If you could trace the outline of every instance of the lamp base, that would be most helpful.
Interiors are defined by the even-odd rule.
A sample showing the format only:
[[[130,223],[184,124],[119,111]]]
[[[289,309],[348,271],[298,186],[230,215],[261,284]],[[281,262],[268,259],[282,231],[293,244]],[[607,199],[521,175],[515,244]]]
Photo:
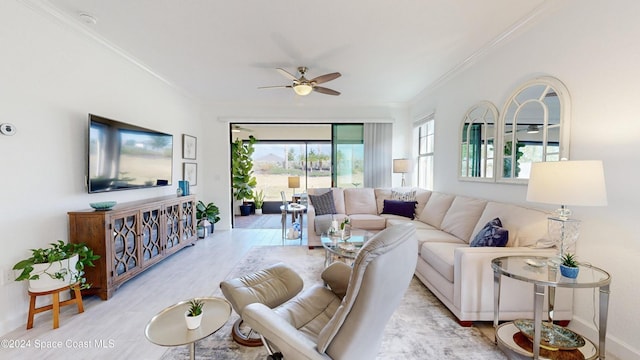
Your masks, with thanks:
[[[575,245],[579,236],[579,229],[581,221],[576,219],[571,219],[562,217],[548,217],[548,232],[550,239],[555,242],[557,249],[557,258],[560,259],[567,253],[575,254]]]

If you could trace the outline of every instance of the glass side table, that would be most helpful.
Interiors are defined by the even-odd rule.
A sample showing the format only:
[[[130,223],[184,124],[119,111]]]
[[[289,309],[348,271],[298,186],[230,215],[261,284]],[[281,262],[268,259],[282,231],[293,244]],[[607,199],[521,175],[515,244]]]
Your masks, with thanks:
[[[525,256],[507,256],[493,259],[491,264],[494,272],[494,327],[496,331],[496,342],[501,342],[513,350],[522,354],[523,350],[506,338],[509,334],[513,335],[513,331],[508,331],[508,327],[516,328],[511,322],[498,326],[500,298],[501,277],[505,276],[534,284],[534,328],[533,353],[527,355],[538,360],[540,356],[540,345],[542,322],[543,304],[545,292],[545,288],[549,288],[549,312],[552,313],[555,294],[555,288],[561,287],[570,288],[599,288],[599,345],[597,349],[587,338],[585,349],[578,349],[588,358],[596,358],[605,359],[605,343],[609,298],[609,288],[612,277],[605,271],[592,265],[580,264],[579,276],[575,279],[563,277],[560,273],[559,268],[550,265],[552,259],[547,257]],[[588,348],[590,345],[593,349]]]
[[[282,228],[282,243],[284,246],[284,240],[293,240],[298,239],[302,245],[303,232],[304,230],[304,225],[303,221],[304,217],[304,213],[306,210],[306,206],[295,203],[285,205],[281,205],[280,208],[282,216],[281,222]],[[292,213],[292,223],[295,219],[299,219],[300,229],[299,233],[297,237],[292,239],[286,237],[287,219],[287,213]]]

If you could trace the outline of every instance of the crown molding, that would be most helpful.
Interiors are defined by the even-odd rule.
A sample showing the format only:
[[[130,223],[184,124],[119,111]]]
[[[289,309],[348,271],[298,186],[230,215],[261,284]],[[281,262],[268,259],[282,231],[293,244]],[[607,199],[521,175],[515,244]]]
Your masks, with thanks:
[[[182,88],[151,68],[143,62],[123,49],[117,46],[99,35],[90,29],[82,25],[79,21],[68,15],[60,11],[47,0],[17,0],[22,4],[39,14],[52,20],[57,24],[63,27],[69,28],[89,38],[128,61],[157,79],[181,93],[184,96],[194,100],[193,96]]]
[[[543,14],[547,14],[555,4],[553,0],[547,0],[540,5],[483,46],[434,81],[408,102],[413,105],[421,99],[423,95],[441,86],[465,70],[471,67],[502,44],[518,35],[524,31],[526,27],[533,25],[541,19]]]

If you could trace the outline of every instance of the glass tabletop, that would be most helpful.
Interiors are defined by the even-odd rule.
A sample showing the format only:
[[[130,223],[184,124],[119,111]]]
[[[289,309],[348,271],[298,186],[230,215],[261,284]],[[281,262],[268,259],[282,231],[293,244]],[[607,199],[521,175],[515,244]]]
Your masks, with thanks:
[[[372,235],[372,234],[364,230],[356,229],[351,228],[351,237],[347,240],[343,240],[338,236],[330,236],[322,232],[321,239],[322,246],[328,251],[334,254],[342,257],[354,259],[359,251]]]
[[[231,311],[231,306],[227,300],[220,298],[198,298],[204,302],[202,323],[200,327],[192,330],[187,329],[186,322],[183,316],[189,307],[188,300],[180,302],[165,309],[156,315],[150,320],[145,329],[145,334],[149,341],[162,346],[175,346],[189,344],[208,336],[212,334],[222,327],[230,317]]]
[[[603,286],[609,284],[611,279],[609,274],[605,271],[597,267],[587,264],[580,264],[578,277],[575,279],[568,278],[561,275],[558,267],[553,263],[552,258],[547,257],[529,256],[508,256],[492,259],[492,269],[500,274],[526,282],[556,287],[581,288],[590,288]]]

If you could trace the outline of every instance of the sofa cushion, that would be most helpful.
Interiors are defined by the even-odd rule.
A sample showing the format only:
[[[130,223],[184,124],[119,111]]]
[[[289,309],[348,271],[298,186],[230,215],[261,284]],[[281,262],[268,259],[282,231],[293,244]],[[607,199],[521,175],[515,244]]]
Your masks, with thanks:
[[[507,244],[509,236],[507,235],[509,234],[508,230],[504,229],[499,218],[495,218],[487,223],[476,235],[469,245],[472,247],[482,247],[486,246],[493,247],[503,247]]]
[[[424,260],[439,273],[450,282],[454,283],[454,269],[455,249],[468,246],[467,244],[453,243],[424,242],[421,248],[420,257]]]
[[[329,214],[336,214],[337,212],[336,210],[333,195],[331,190],[326,192],[319,195],[309,195],[309,199],[315,210],[317,216]]]
[[[358,214],[365,214],[378,215],[374,189],[372,188],[349,188],[344,190],[345,212],[347,215]]]
[[[384,205],[383,209],[382,214],[389,214],[402,216],[410,219],[414,218],[415,207],[416,205],[416,201],[410,201],[388,200],[384,200]]]
[[[487,204],[474,230],[474,233],[479,232],[487,222],[499,216],[502,223],[502,227],[509,231],[509,239],[506,247],[522,246],[520,247],[535,246],[537,241],[546,239],[547,235],[547,220],[548,214],[542,211],[515,205],[490,201]]]
[[[440,228],[442,221],[455,197],[454,195],[447,194],[435,192],[432,192],[419,218],[419,220],[435,227]]]
[[[456,196],[442,221],[440,228],[445,231],[450,233],[469,243],[475,227],[486,205],[487,201],[480,199],[461,196]]]
[[[431,195],[431,191],[418,188],[417,187],[416,194],[416,200],[417,202],[415,210],[415,218],[420,218],[421,215]]]
[[[386,228],[386,218],[377,215],[365,214],[352,214],[354,215],[349,215],[349,217],[352,228],[357,228],[367,230],[381,230]]]

